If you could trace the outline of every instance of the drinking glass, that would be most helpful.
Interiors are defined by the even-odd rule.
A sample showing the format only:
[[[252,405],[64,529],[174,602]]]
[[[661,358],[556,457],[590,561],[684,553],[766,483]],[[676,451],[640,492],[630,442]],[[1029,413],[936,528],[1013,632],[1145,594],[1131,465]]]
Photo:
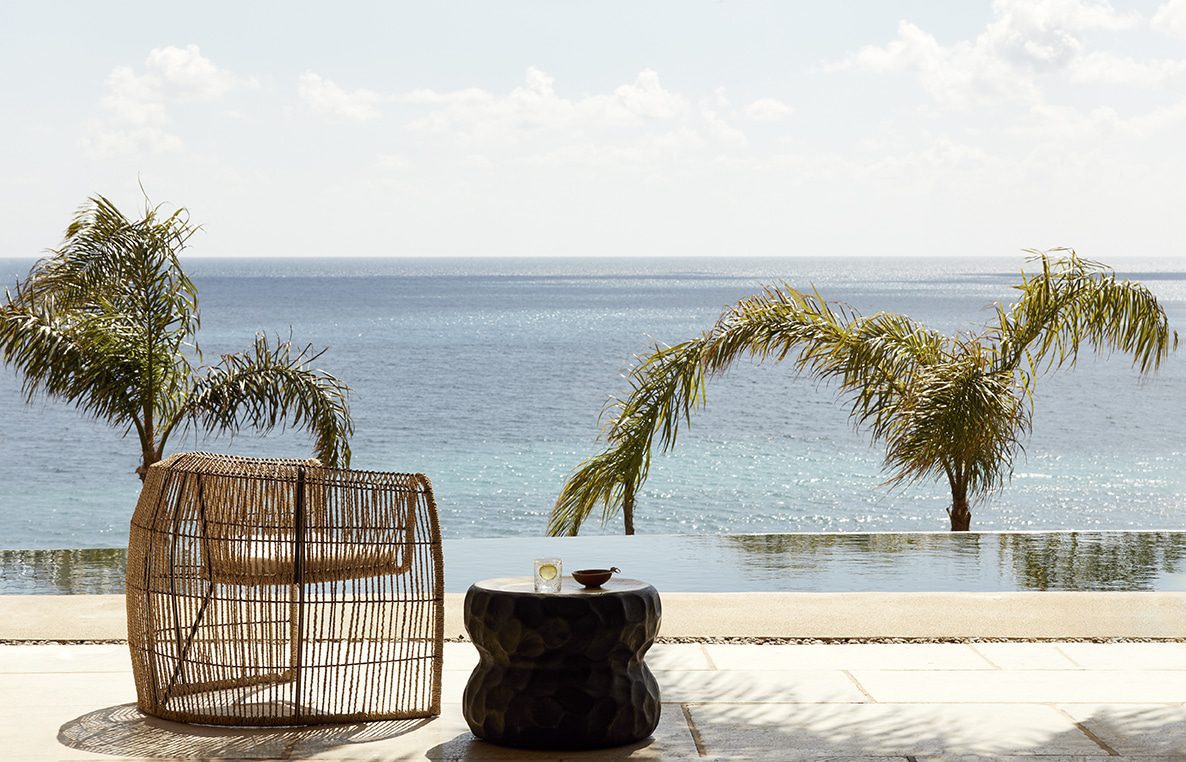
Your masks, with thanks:
[[[534,588],[537,593],[556,593],[561,591],[562,562],[560,559],[535,559],[534,564]]]

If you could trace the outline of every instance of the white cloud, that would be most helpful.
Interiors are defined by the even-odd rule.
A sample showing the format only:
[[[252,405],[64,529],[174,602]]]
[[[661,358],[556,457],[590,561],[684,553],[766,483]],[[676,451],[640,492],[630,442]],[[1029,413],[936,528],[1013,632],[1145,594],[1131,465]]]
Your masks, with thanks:
[[[1024,62],[1040,65],[1058,65],[1067,63],[1083,45],[1078,33],[1093,30],[1118,31],[1136,26],[1140,20],[1138,15],[1117,12],[1107,0],[993,0],[994,19],[978,39],[978,44],[1003,55],[1010,55]]]
[[[390,172],[399,172],[407,169],[411,166],[411,162],[404,156],[397,154],[384,153],[377,157],[376,165],[378,169]]]
[[[942,46],[934,36],[909,22],[903,20],[899,25],[897,38],[883,46],[867,46],[848,58],[827,68],[833,71],[853,70],[881,73],[909,72],[914,74],[925,91],[939,104],[950,108],[963,109],[1004,100],[1035,100],[1038,96],[1037,87],[1031,82],[1015,75],[1015,66],[994,51],[983,34],[975,40],[958,42],[949,46]]]
[[[745,133],[731,124],[728,120],[717,111],[710,109],[702,109],[702,117],[705,123],[707,134],[715,140],[733,146],[744,146],[748,142]]]
[[[577,141],[565,143],[524,157],[525,164],[546,167],[582,167],[600,171],[611,165],[627,166],[637,168],[653,164],[658,159],[668,159],[682,163],[691,156],[701,153],[710,143],[700,132],[689,127],[682,126],[663,132],[639,136],[631,140],[614,143],[602,141]]]
[[[982,172],[994,163],[993,157],[983,149],[954,141],[948,138],[939,138],[922,147],[902,154],[886,153],[869,162],[860,164],[853,174],[858,177],[862,176],[874,178],[879,177],[891,179],[922,178],[933,180],[938,176],[950,176],[954,174],[969,176]]]
[[[775,98],[763,98],[751,102],[744,110],[745,115],[753,121],[766,122],[775,122],[786,118],[792,114],[793,110],[790,106]]]
[[[158,125],[167,122],[167,112],[164,95],[161,90],[159,81],[151,75],[140,74],[130,67],[116,67],[107,78],[105,92],[100,104],[111,114],[113,120],[130,125]]]
[[[1077,57],[1069,67],[1071,81],[1078,83],[1126,85],[1135,85],[1147,87],[1155,87],[1163,84],[1168,80],[1186,73],[1186,59],[1158,59],[1142,61],[1108,51],[1100,51]]]
[[[731,124],[730,120],[735,114],[731,104],[725,94],[724,88],[717,88],[712,97],[703,99],[700,104],[700,115],[703,122],[708,136],[719,143],[735,146],[744,146],[748,142],[745,133]]]
[[[882,46],[866,46],[854,54],[824,68],[833,71],[855,70],[881,73],[912,72],[926,92],[940,105],[958,110],[991,105],[1005,101],[1037,102],[1042,97],[1037,79],[1040,74],[1072,68],[1084,54],[1081,33],[1090,30],[1113,31],[1129,28],[1139,23],[1139,16],[1117,12],[1106,0],[994,0],[992,21],[974,38],[943,45],[931,34],[907,21],[900,21],[897,38]],[[1082,70],[1084,76],[1099,76],[1090,61]],[[1144,74],[1130,66],[1127,73],[1138,78]]]
[[[493,169],[495,165],[492,159],[487,156],[480,154],[469,154],[459,158],[457,161],[458,166],[468,169],[485,171]]]
[[[332,81],[312,72],[306,72],[300,77],[298,90],[300,98],[315,111],[330,118],[356,122],[370,121],[380,116],[378,107],[382,100],[381,95],[366,89],[358,89],[347,91]]]
[[[450,134],[472,140],[514,140],[540,131],[617,129],[679,119],[688,112],[687,99],[664,88],[657,73],[649,69],[641,71],[634,81],[617,87],[612,93],[569,98],[556,94],[554,77],[536,68],[529,68],[524,83],[505,96],[474,88],[442,93],[426,89],[416,90],[396,98],[399,103],[432,107],[428,113],[415,118],[409,126],[416,130],[433,133]]]
[[[640,72],[634,83],[622,85],[615,89],[611,105],[620,107],[633,114],[643,117],[657,119],[671,119],[679,116],[686,108],[685,99],[667,90],[662,85],[658,75],[654,70],[646,69]]]
[[[1116,109],[1100,106],[1085,111],[1074,107],[1046,104],[1037,106],[1022,120],[1007,130],[1009,134],[1025,139],[1027,143],[1046,142],[1068,150],[1079,151],[1084,145],[1096,148],[1114,148],[1121,139],[1130,145],[1142,143],[1168,131],[1179,130],[1186,121],[1186,100],[1147,112],[1124,117]]]
[[[405,130],[419,134],[422,148],[432,145],[452,156],[470,154],[498,156],[500,163],[522,162],[532,165],[596,166],[687,162],[695,153],[715,161],[725,152],[741,151],[748,146],[748,137],[738,123],[743,114],[734,109],[721,88],[694,103],[687,95],[667,89],[656,71],[644,68],[633,80],[605,91],[569,96],[562,93],[552,75],[534,67],[527,70],[523,83],[503,94],[473,87],[449,92],[423,88],[383,98],[406,113]],[[789,107],[774,99],[765,99],[749,110],[750,118],[775,119],[791,112]]]
[[[152,50],[146,61],[147,76],[154,77],[176,97],[196,99],[218,99],[237,86],[254,80],[244,80],[228,71],[217,66],[209,59],[202,55],[197,45],[189,45],[185,49],[171,46]]]
[[[1168,0],[1157,9],[1151,19],[1151,26],[1156,30],[1179,37],[1186,38],[1186,0]]]
[[[196,44],[182,48],[168,46],[151,50],[141,71],[127,66],[115,67],[107,78],[101,104],[107,115],[105,119],[93,121],[83,141],[84,147],[93,157],[146,150],[159,153],[180,149],[184,143],[170,128],[169,106],[174,102],[218,100],[237,87],[255,85],[255,80],[242,78],[216,65],[202,54]]]

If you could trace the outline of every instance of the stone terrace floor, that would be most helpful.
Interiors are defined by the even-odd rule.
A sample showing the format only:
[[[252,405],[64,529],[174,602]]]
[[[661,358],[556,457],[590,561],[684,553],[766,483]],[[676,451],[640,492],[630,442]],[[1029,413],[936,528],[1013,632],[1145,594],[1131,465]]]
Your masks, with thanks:
[[[632,747],[588,753],[533,753],[499,748],[478,741],[467,731],[458,702],[477,654],[467,642],[446,644],[443,715],[435,720],[296,730],[229,730],[182,725],[145,718],[138,713],[125,645],[0,645],[0,760],[151,758],[495,760],[596,759],[997,759],[1015,757],[1047,759],[1186,759],[1186,643],[1045,643],[799,645],[659,644],[647,656],[663,690],[663,718],[653,739]]]

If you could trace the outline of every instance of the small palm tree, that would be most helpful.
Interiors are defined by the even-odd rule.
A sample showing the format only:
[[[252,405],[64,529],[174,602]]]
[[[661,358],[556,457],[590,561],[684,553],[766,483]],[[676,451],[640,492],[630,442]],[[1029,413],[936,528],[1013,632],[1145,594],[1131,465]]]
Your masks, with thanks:
[[[250,351],[224,355],[214,365],[194,365],[202,359],[195,337],[200,324],[196,288],[183,271],[178,256],[196,230],[183,208],[167,216],[147,205],[142,219],[130,220],[101,195],[84,204],[68,227],[63,245],[38,262],[0,308],[0,356],[23,376],[23,392],[30,401],[39,392],[75,405],[81,411],[138,436],[141,454],[140,476],[143,480],[147,467],[160,460],[170,436],[189,427],[231,435],[245,428],[267,431],[285,423],[313,432],[317,456],[327,465],[348,466],[350,454],[348,440],[353,430],[347,402],[348,387],[335,377],[312,367],[322,353],[294,349],[290,341],[271,343],[260,333]]]
[[[785,285],[739,301],[700,337],[643,356],[629,375],[632,391],[627,398],[610,400],[605,451],[585,461],[568,479],[552,511],[547,531],[552,535],[574,535],[593,510],[601,506],[603,523],[621,509],[627,534],[633,534],[634,497],[647,477],[655,437],[665,452],[674,446],[681,425],[690,425],[692,412],[704,406],[706,378],[724,373],[738,358],[789,360],[799,370],[837,385],[854,421],[885,445],[885,462],[891,485],[945,478],[951,490],[950,529],[968,530],[973,502],[1002,487],[1011,476],[1014,458],[1029,430],[1036,378],[1044,371],[1074,364],[1081,347],[1128,352],[1142,373],[1154,370],[1179,343],[1157,298],[1141,284],[1117,280],[1114,272],[1063,248],[1050,252],[1031,251],[1041,270],[1032,276],[1022,272],[1018,300],[1008,307],[997,306],[995,321],[979,334],[942,335],[900,314],[882,313],[864,317],[845,305],[826,302],[816,290],[808,294]]]

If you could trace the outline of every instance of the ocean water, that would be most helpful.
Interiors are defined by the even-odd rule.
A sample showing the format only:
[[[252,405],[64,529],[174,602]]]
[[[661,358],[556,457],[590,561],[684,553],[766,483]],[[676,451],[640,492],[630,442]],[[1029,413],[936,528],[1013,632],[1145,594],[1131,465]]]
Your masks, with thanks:
[[[958,259],[474,259],[192,260],[186,264],[200,291],[203,325],[200,342],[207,357],[247,347],[258,329],[330,348],[321,363],[353,386],[354,466],[428,473],[434,480],[446,538],[540,535],[564,478],[583,458],[597,451],[598,414],[609,393],[621,391],[632,356],[659,342],[678,342],[708,327],[724,306],[770,282],[815,285],[828,298],[846,301],[863,311],[901,311],[944,331],[974,329],[990,318],[993,303],[1008,300],[1024,258]],[[944,530],[944,485],[886,489],[880,450],[852,427],[833,390],[775,364],[742,363],[709,387],[709,404],[673,453],[657,458],[638,505],[637,531],[650,534],[685,534]],[[1179,352],[1154,376],[1142,379],[1124,357],[1084,357],[1076,367],[1040,381],[1033,434],[1008,488],[974,509],[974,526],[983,529],[1186,529],[1186,358]],[[0,370],[0,548],[111,547],[123,545],[138,487],[135,441],[52,400],[22,401],[17,377]],[[1180,259],[1126,259],[1117,269],[1143,281],[1165,302],[1175,326],[1186,330],[1186,262]],[[280,456],[307,455],[308,438],[286,431],[265,437],[177,439],[172,446]],[[0,260],[0,276],[7,285],[26,272],[32,260]],[[585,533],[618,533],[593,521]]]

